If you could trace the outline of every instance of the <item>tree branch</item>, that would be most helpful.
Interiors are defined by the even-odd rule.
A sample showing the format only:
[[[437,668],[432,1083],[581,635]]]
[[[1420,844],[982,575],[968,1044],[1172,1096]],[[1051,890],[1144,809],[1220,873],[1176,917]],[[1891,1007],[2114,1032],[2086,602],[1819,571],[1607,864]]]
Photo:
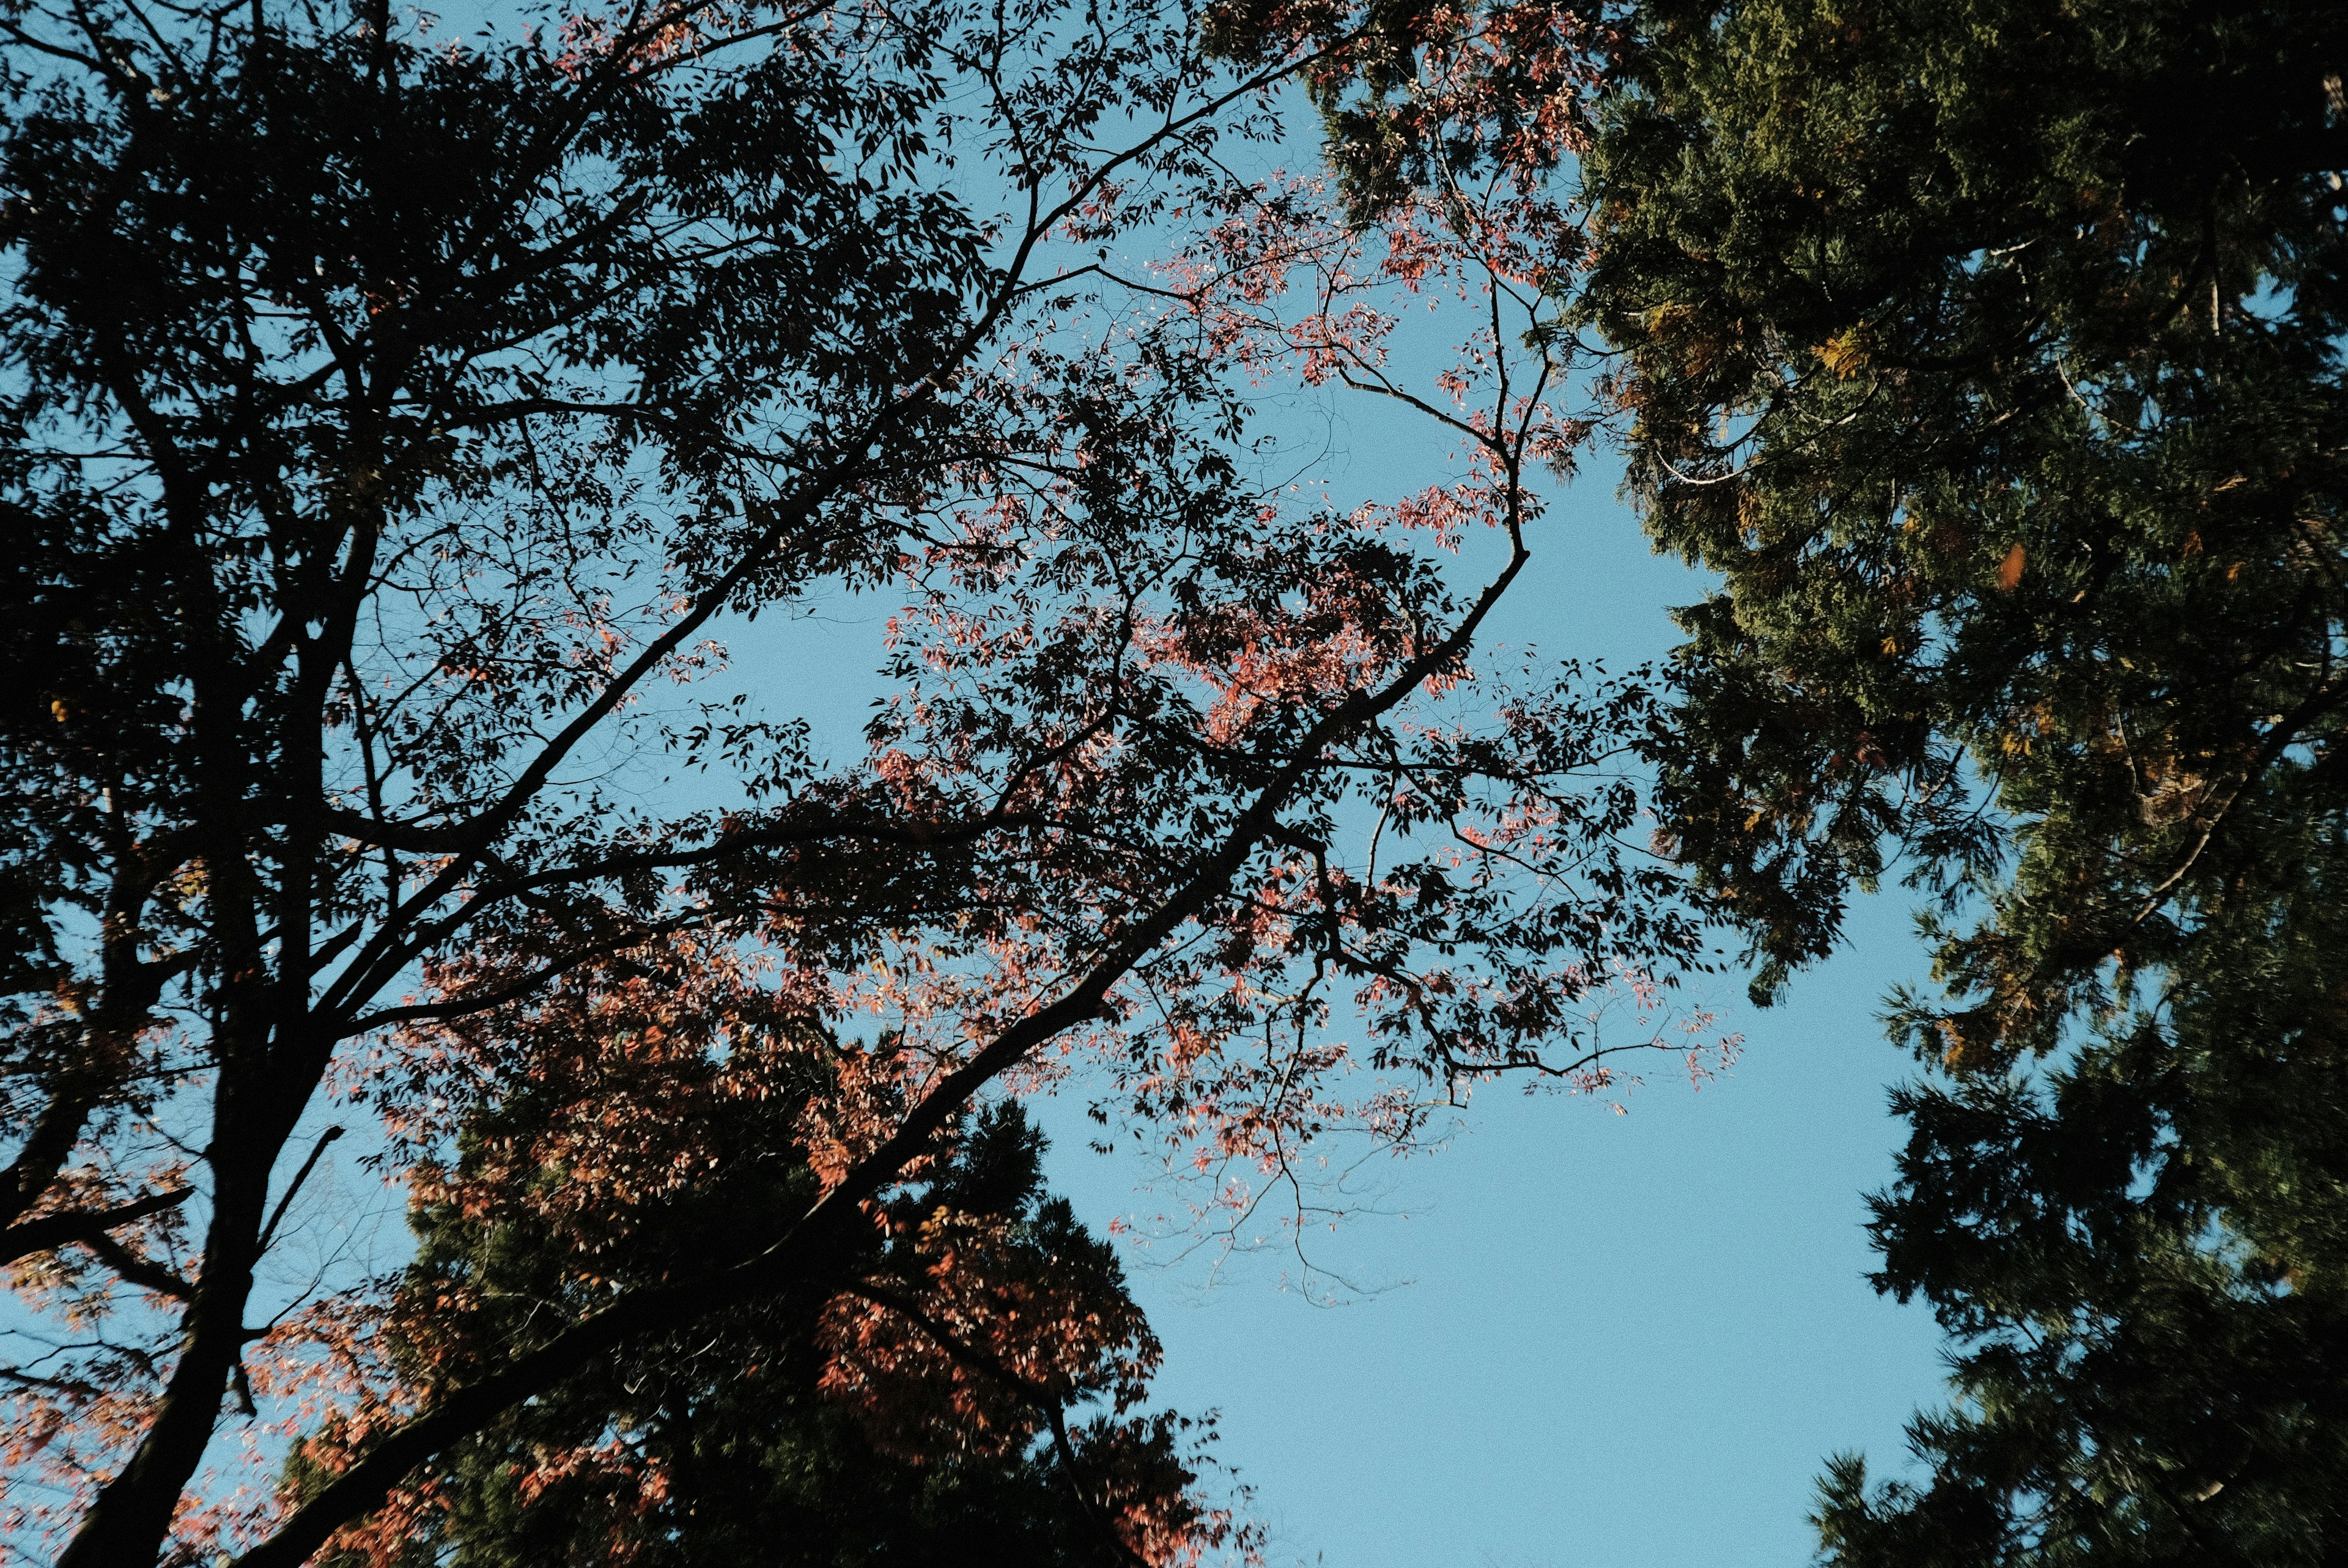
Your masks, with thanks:
[[[106,1238],[108,1232],[178,1205],[192,1195],[194,1188],[182,1188],[151,1195],[110,1209],[73,1211],[42,1215],[0,1230],[0,1263],[72,1244],[93,1245]]]

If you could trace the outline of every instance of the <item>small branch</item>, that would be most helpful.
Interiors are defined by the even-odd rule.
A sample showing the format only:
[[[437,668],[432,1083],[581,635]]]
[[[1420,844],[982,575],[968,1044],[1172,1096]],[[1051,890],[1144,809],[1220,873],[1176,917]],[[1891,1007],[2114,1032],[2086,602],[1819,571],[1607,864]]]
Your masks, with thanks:
[[[338,1125],[329,1127],[322,1133],[284,1194],[280,1199],[260,1235],[256,1247],[256,1254],[266,1251],[277,1227],[294,1199],[322,1157],[328,1145],[344,1135],[344,1129]]]
[[[78,1243],[90,1250],[107,1267],[124,1280],[141,1288],[184,1302],[194,1300],[195,1286],[179,1275],[153,1260],[138,1255],[103,1233],[81,1238]]]

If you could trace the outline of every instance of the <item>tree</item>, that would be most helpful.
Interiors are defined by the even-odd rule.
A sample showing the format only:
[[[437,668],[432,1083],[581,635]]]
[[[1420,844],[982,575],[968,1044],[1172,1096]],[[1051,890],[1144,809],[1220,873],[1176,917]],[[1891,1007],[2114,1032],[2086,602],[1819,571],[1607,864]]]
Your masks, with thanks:
[[[1611,1071],[1585,1017],[1620,978],[1643,987],[1703,958],[1702,923],[1626,834],[1653,706],[1636,682],[1468,680],[1478,630],[1522,570],[1539,509],[1527,464],[1566,465],[1581,427],[1548,409],[1560,358],[1499,334],[1513,254],[1467,190],[1347,230],[1296,190],[1277,211],[1311,246],[1211,264],[1263,197],[1225,157],[1272,128],[1270,90],[1409,25],[1486,36],[1459,11],[1216,19],[1169,5],[633,5],[517,38],[436,39],[388,12],[83,4],[8,10],[0,497],[9,518],[5,907],[11,927],[4,1235],[31,1312],[11,1362],[10,1530],[60,1540],[70,1568],[227,1552],[270,1568],[429,1507],[449,1464],[710,1327],[813,1342],[983,1094],[1083,1071],[1097,1104],[1236,1172],[1281,1179],[1333,1127],[1406,1144],[1426,1104],[1501,1071],[1588,1085]],[[717,1255],[572,1271],[524,1334],[447,1340],[431,1299],[337,1259],[289,1276],[285,1224],[342,1121],[381,1117],[367,1159],[396,1181],[424,1181],[476,1115],[532,1114],[614,1140],[590,1074],[560,1103],[520,1092],[575,1053],[568,1030],[650,986],[690,1001],[679,1080],[778,1052],[798,1151],[671,1143],[672,1182],[774,1195]],[[1294,516],[1252,466],[1233,369],[1385,379],[1373,295],[1448,281],[1494,332],[1449,385],[1478,471],[1407,506]],[[865,755],[830,765],[791,712],[724,693],[722,641],[852,590],[903,596]],[[1552,28],[1527,93],[1459,99],[1457,125],[1549,126],[1586,75]],[[1482,521],[1506,544],[1489,577],[1458,587],[1430,549]],[[270,1460],[266,1430],[299,1446],[300,1487],[234,1491],[232,1460]],[[1115,272],[1126,249],[1189,234],[1174,286]],[[606,1208],[554,1235],[562,1246],[630,1225],[638,1193],[589,1186]]]
[[[847,1287],[817,1320],[769,1300],[645,1342],[452,1448],[410,1491],[414,1506],[381,1513],[340,1562],[514,1566],[563,1563],[1127,1563],[1186,1557],[1225,1540],[1232,1525],[1189,1493],[1198,1473],[1177,1445],[1191,1423],[1169,1414],[1133,1416],[1159,1353],[1109,1250],[1041,1188],[1042,1140],[1013,1102],[996,1101],[959,1126],[866,1239]],[[744,1246],[738,1215],[804,1205],[817,1186],[798,1138],[810,1087],[804,1051],[788,1047],[715,1059],[663,987],[571,985],[554,1009],[592,1028],[561,1031],[568,1046],[503,1102],[471,1112],[455,1168],[427,1178],[414,1220],[421,1244],[398,1295],[434,1303],[427,1336],[394,1346],[413,1383],[545,1337],[548,1303],[646,1284]],[[297,1493],[332,1475],[313,1453],[296,1454]],[[712,1148],[741,1152],[709,1183],[689,1173]],[[1072,1430],[1069,1406],[1105,1394],[1114,1408]],[[572,1074],[593,1078],[598,1115],[582,1117]]]
[[[1602,239],[1580,315],[1618,344],[1635,491],[1656,541],[1721,574],[1721,589],[1684,612],[1683,748],[1666,768],[1667,822],[1685,862],[1740,913],[1772,985],[1832,945],[1847,897],[1909,856],[1910,878],[1944,896],[1928,921],[1941,996],[1900,995],[1891,1022],[1929,1073],[1894,1102],[1912,1128],[1896,1186],[1874,1204],[1882,1289],[1928,1299],[1956,1340],[1956,1407],[1910,1429],[1925,1476],[1870,1491],[1858,1460],[1836,1461],[1818,1517],[1831,1562],[2328,1562],[2346,1541],[2348,1165],[2336,1070],[2342,997],[2343,498],[2348,29],[2335,7],[2050,3],[1646,5],[1588,169]]]

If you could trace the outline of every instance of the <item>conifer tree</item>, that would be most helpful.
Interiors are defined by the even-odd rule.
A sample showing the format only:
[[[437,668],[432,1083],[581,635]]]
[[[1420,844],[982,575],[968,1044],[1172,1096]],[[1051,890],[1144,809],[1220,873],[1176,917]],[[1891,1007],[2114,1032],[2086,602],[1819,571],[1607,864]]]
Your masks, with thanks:
[[[1169,1411],[1136,1414],[1159,1353],[1112,1252],[1043,1187],[1044,1139],[1014,1102],[996,1101],[965,1121],[835,1278],[841,1302],[816,1326],[778,1303],[758,1303],[599,1365],[452,1449],[420,1485],[437,1498],[325,1560],[335,1568],[532,1568],[568,1563],[826,1565],[957,1561],[979,1564],[1130,1564],[1248,1539],[1196,1492],[1198,1423]],[[774,1081],[749,1094],[741,1071],[700,1057],[624,1049],[600,1053],[617,1079],[603,1107],[648,1133],[618,1158],[659,1166],[658,1147],[739,1148],[747,1155],[713,1182],[649,1184],[622,1202],[582,1163],[614,1156],[577,1138],[551,1095],[530,1088],[469,1117],[458,1166],[427,1190],[410,1219],[420,1244],[401,1293],[442,1304],[430,1339],[399,1346],[411,1375],[427,1381],[454,1363],[541,1337],[548,1304],[645,1285],[742,1249],[744,1215],[805,1204],[817,1184],[796,1134],[806,1100]],[[687,1104],[685,1132],[630,1113],[643,1096]],[[295,1493],[311,1491],[324,1474],[300,1450],[289,1469]]]
[[[1872,1489],[1858,1459],[1834,1461],[1818,1515],[1828,1560],[1846,1565],[2338,1561],[2348,1542],[2348,1153],[2340,1066],[2348,1034],[2346,779],[2348,399],[2340,347],[2348,327],[2348,18],[2337,6],[2046,0],[1659,0],[1635,11],[1605,127],[1585,164],[1601,259],[1580,317],[1617,346],[1633,492],[1656,542],[1719,574],[1719,589],[1684,612],[1682,743],[1670,766],[1668,825],[1683,860],[1741,912],[1768,991],[1834,944],[1849,893],[1896,869],[1931,893],[1936,992],[1896,997],[1891,1023],[1925,1071],[1896,1101],[1911,1135],[1874,1219],[1884,1290],[1929,1300],[1953,1339],[1954,1402],[1910,1429],[1921,1475]]]

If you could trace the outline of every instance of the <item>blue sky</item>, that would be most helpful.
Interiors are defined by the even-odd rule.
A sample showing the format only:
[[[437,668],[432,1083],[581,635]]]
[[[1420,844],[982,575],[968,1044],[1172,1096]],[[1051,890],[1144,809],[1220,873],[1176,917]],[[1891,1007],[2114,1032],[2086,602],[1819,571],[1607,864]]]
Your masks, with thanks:
[[[1903,923],[1879,907],[1860,921],[1850,950],[1797,982],[1786,1004],[1759,1015],[1738,1005],[1748,1049],[1734,1073],[1696,1091],[1660,1076],[1631,1097],[1626,1116],[1594,1102],[1487,1091],[1449,1148],[1404,1163],[1382,1215],[1359,1217],[1328,1248],[1351,1271],[1392,1287],[1334,1308],[1283,1290],[1269,1261],[1206,1288],[1198,1264],[1133,1267],[1135,1286],[1169,1351],[1159,1392],[1184,1409],[1220,1408],[1223,1454],[1258,1491],[1258,1512],[1274,1529],[1271,1559],[1373,1568],[1755,1568],[1806,1563],[1813,1545],[1803,1518],[1821,1456],[1849,1447],[1895,1460],[1902,1419],[1938,1383],[1935,1334],[1927,1314],[1878,1298],[1867,1286],[1861,1192],[1886,1180],[1898,1129],[1884,1113],[1883,1085],[1900,1065],[1869,1019],[1881,984],[1913,963]],[[1094,1225],[1134,1207],[1135,1163],[1088,1154],[1064,1112],[1053,1176]]]

